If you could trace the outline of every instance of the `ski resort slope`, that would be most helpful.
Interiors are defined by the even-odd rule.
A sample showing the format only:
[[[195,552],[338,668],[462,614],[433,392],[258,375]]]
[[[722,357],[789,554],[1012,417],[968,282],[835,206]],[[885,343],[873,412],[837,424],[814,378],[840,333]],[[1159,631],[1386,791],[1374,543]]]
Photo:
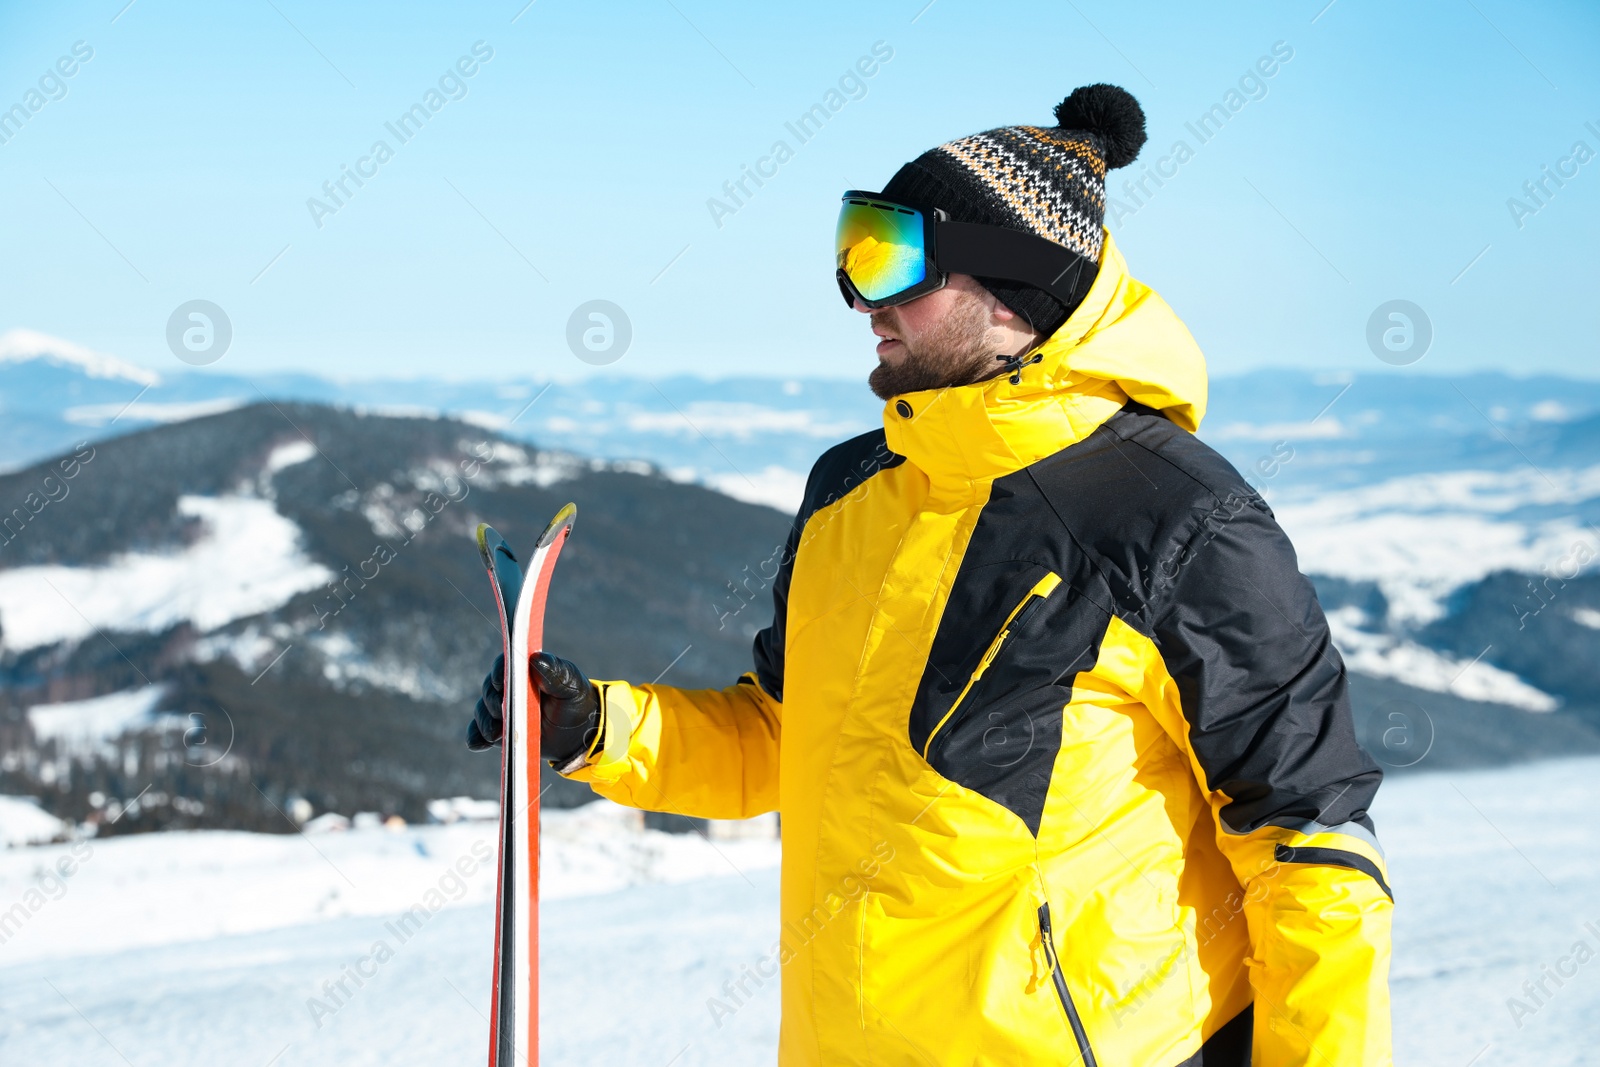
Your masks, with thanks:
[[[443,878],[487,823],[394,834],[376,832],[271,840],[288,847],[269,866],[206,853],[208,834],[175,834],[102,842],[61,895],[0,949],[0,1062],[96,1065],[477,1065],[485,1059],[492,913],[473,886],[455,902],[403,928],[394,912]],[[1415,775],[1385,785],[1375,815],[1388,852],[1397,902],[1393,980],[1397,1064],[1589,1064],[1600,1035],[1600,824],[1600,759],[1576,759],[1488,771]],[[556,892],[543,911],[543,1064],[638,1064],[644,1067],[770,1063],[777,1045],[777,979],[760,977],[777,934],[775,855],[769,843],[619,837],[617,818],[596,812],[586,838],[567,830],[547,838],[546,861]],[[249,909],[276,885],[327,893],[341,877],[326,860],[345,868],[357,882],[388,881],[366,899],[376,909],[386,893],[400,904],[369,912],[347,888],[341,917],[210,937],[216,914]],[[7,907],[63,846],[0,852],[0,899]],[[159,932],[148,938],[97,918],[108,910]],[[60,932],[82,924],[89,935],[32,938],[55,911]],[[184,886],[198,865],[214,868],[201,898]],[[305,916],[314,899],[283,901],[279,921]],[[94,932],[115,944],[143,946],[96,952]]]

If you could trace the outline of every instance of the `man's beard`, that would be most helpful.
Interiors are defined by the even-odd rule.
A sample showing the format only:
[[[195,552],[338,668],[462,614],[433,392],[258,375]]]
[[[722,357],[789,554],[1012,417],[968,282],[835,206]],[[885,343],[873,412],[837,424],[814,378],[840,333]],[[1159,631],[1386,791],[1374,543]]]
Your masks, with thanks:
[[[877,397],[885,401],[904,393],[972,384],[992,376],[999,368],[995,356],[986,343],[991,311],[987,303],[975,294],[966,294],[940,322],[938,328],[920,340],[915,348],[902,339],[907,352],[894,366],[881,360],[869,375],[869,386]],[[873,325],[894,326],[892,308],[871,313]]]

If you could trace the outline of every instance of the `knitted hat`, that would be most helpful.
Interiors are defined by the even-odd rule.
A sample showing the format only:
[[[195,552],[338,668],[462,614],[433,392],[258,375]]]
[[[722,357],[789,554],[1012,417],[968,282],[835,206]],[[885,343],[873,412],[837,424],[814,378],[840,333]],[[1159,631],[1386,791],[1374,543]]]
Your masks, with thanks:
[[[1026,231],[1059,243],[1097,264],[1102,250],[1106,171],[1131,164],[1146,140],[1144,113],[1135,98],[1125,90],[1107,83],[1076,88],[1055,110],[1056,127],[1016,126],[997,128],[939,145],[901,168],[882,191],[884,196],[926,209],[943,208],[953,221],[993,225]],[[1046,336],[1055,333],[1074,309],[1041,290],[1020,282],[980,277],[977,281]]]

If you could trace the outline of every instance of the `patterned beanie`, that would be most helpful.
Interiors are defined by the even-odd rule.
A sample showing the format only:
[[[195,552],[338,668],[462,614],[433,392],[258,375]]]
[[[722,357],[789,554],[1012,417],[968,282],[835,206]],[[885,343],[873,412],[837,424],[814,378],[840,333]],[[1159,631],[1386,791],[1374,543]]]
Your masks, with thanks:
[[[1055,127],[1017,126],[997,128],[939,145],[901,168],[882,191],[883,196],[926,209],[941,208],[953,221],[993,225],[1030,232],[1063,245],[1097,265],[1102,251],[1106,172],[1132,163],[1146,140],[1144,113],[1135,98],[1125,90],[1105,83],[1076,88],[1055,110]],[[1010,309],[1024,316],[1044,337],[1053,334],[1075,310],[1042,290],[1021,282],[981,277],[976,279]]]

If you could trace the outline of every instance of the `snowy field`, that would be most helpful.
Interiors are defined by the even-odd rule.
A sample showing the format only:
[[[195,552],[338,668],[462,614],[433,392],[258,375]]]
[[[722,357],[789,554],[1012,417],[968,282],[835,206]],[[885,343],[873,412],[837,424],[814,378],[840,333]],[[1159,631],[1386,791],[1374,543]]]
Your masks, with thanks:
[[[71,878],[53,884],[47,874],[67,845],[0,851],[0,908],[23,902],[24,917],[0,946],[0,1063],[99,1065],[466,1065],[484,1062],[491,931],[490,869],[477,864],[492,834],[489,823],[288,837],[214,833],[152,835],[90,843]],[[1385,785],[1376,811],[1398,901],[1393,983],[1399,1064],[1594,1064],[1600,1027],[1600,760],[1586,758],[1491,771],[1416,776]],[[769,982],[718,1028],[706,1003],[769,947],[776,934],[777,846],[771,841],[716,841],[630,830],[621,812],[599,805],[547,821],[543,961],[543,1059],[546,1064],[687,1065],[771,1063],[777,1030],[777,983]],[[428,915],[401,932],[396,916],[415,903]]]

